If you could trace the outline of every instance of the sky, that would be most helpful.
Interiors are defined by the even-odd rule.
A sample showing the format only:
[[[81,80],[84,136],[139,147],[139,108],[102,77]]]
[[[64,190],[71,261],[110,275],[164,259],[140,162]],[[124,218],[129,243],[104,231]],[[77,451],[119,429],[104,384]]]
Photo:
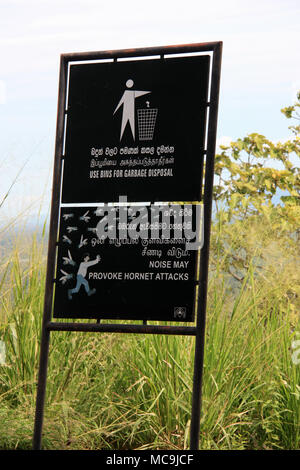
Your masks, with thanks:
[[[152,0],[148,2],[133,0],[0,0],[0,202],[16,176],[22,170],[8,198],[0,209],[2,215],[9,217],[20,212],[28,214],[39,212],[47,213],[51,194],[51,183],[55,136],[59,65],[59,58],[61,53],[158,46],[216,41],[223,41],[223,52],[217,142],[223,143],[257,131],[272,140],[283,140],[290,137],[289,123],[280,111],[282,107],[292,104],[300,87],[299,32],[300,0],[205,0]]]

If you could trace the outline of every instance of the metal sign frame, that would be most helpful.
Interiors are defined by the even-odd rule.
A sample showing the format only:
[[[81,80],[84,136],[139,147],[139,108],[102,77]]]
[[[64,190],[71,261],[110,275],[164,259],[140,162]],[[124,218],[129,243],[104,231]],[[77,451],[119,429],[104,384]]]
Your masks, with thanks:
[[[114,332],[119,333],[129,333],[183,335],[195,336],[195,348],[192,405],[190,435],[190,450],[197,450],[199,446],[202,378],[204,351],[208,274],[210,235],[214,171],[214,161],[216,144],[217,122],[222,49],[222,42],[192,44],[96,52],[62,54],[60,58],[60,69],[56,135],[51,210],[49,233],[47,266],[44,305],[40,351],[40,357],[33,442],[33,450],[41,449],[43,418],[46,388],[50,335],[50,331]],[[202,53],[207,52],[212,53],[212,60],[210,77],[209,98],[207,105],[209,111],[205,155],[204,185],[199,181],[200,192],[199,198],[204,204],[204,243],[200,253],[200,274],[198,282],[198,300],[196,322],[196,326],[180,326],[148,325],[146,321],[141,324],[101,324],[99,320],[95,323],[52,322],[53,295],[55,278],[57,242],[60,208],[65,126],[65,120],[67,113],[66,104],[69,66],[70,62],[98,61],[104,59],[112,59],[116,61],[122,58],[128,59],[137,57],[158,56],[163,59],[165,55]]]

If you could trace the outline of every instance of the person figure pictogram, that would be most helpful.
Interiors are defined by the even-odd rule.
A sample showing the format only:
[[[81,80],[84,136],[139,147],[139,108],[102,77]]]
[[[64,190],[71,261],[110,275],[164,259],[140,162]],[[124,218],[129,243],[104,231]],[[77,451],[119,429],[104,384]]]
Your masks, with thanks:
[[[134,141],[135,139],[135,99],[146,94],[152,93],[150,91],[146,91],[130,90],[134,84],[133,79],[127,79],[126,86],[130,89],[125,90],[120,101],[119,102],[113,114],[115,114],[118,109],[123,105],[123,111],[121,127],[120,140],[121,141],[127,122],[129,122]]]
[[[90,289],[88,281],[85,278],[87,273],[87,269],[91,266],[97,264],[100,260],[101,259],[99,255],[97,255],[96,259],[90,261],[90,257],[89,254],[85,254],[83,258],[83,261],[80,263],[79,268],[77,274],[77,282],[75,288],[71,289],[68,290],[68,299],[71,300],[74,293],[78,293],[80,289],[81,285],[83,285],[88,296],[95,294],[96,290],[97,289]]]

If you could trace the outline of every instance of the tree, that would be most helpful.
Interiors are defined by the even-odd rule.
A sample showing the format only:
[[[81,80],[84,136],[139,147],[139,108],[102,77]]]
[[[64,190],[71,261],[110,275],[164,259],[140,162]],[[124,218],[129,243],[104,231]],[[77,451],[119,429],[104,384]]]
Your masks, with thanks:
[[[221,152],[216,155],[215,170],[216,179],[214,189],[214,199],[216,210],[215,222],[212,240],[212,263],[216,262],[218,255],[213,255],[221,252],[226,253],[223,263],[222,269],[239,281],[243,281],[246,272],[253,263],[256,272],[268,264],[265,253],[270,251],[268,247],[273,246],[273,250],[278,249],[294,255],[300,251],[296,242],[300,234],[300,176],[299,165],[295,165],[294,160],[300,158],[300,126],[290,126],[292,133],[291,138],[284,142],[272,142],[261,134],[253,133],[238,139],[227,146],[220,146]],[[300,96],[300,91],[295,104],[281,110],[288,119],[294,118],[299,120]]]

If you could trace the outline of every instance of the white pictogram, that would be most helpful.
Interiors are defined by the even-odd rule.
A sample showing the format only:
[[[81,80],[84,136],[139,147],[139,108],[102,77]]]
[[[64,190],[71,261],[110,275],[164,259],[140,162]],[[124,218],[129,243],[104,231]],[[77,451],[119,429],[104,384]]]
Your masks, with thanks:
[[[119,102],[113,114],[115,114],[118,109],[123,105],[123,110],[121,126],[120,141],[121,141],[127,122],[129,122],[134,141],[135,139],[135,99],[146,94],[152,93],[149,91],[145,91],[131,90],[134,83],[132,79],[127,79],[126,86],[130,89],[125,90],[120,101]]]
[[[98,254],[95,260],[90,260],[90,258],[89,254],[85,254],[81,263],[80,262],[79,268],[77,274],[76,286],[72,289],[68,289],[68,299],[71,300],[74,293],[78,293],[81,287],[82,284],[88,296],[90,296],[96,293],[96,289],[91,289],[89,285],[89,283],[86,278],[88,268],[98,263],[101,259],[101,258]]]
[[[63,264],[72,265],[76,265],[76,264],[72,258],[70,251],[68,249],[68,256],[62,258],[64,259]]]
[[[156,108],[150,108],[150,102],[146,100],[146,108],[142,109],[138,109],[138,118],[139,140],[141,141],[152,140],[153,138],[154,131],[158,109]]]

